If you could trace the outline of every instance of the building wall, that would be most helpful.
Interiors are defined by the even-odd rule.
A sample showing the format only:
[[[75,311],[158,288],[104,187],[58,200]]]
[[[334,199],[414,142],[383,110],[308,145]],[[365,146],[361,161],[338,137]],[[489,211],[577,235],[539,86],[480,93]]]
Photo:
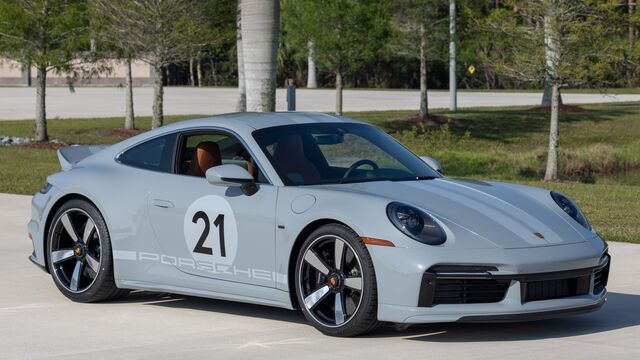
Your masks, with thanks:
[[[104,72],[90,78],[79,78],[73,84],[77,86],[88,85],[125,85],[126,63],[116,60],[111,60],[108,64],[112,68],[110,72]],[[0,58],[0,86],[7,85],[18,85],[29,86],[29,81],[28,72],[17,62]],[[148,64],[136,59],[132,64],[132,75],[134,86],[143,86],[152,84],[151,69]],[[52,85],[67,84],[66,74],[59,74],[52,71],[47,74],[47,84]],[[36,71],[35,67],[31,67],[31,84],[35,84]]]

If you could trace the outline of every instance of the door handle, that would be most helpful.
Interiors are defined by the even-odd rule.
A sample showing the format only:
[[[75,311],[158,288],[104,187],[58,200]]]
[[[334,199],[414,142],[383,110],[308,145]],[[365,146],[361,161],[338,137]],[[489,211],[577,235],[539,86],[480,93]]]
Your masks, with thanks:
[[[174,205],[171,201],[159,199],[153,199],[153,205],[160,208],[173,208],[174,206]]]

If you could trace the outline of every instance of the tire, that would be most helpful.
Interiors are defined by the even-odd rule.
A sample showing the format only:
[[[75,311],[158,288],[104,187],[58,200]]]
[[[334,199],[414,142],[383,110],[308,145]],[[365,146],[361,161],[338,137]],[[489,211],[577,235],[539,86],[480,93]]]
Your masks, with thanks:
[[[114,300],[127,294],[128,290],[118,289],[115,284],[113,269],[112,249],[108,230],[103,217],[94,205],[84,200],[74,199],[67,202],[60,207],[54,216],[47,235],[47,263],[54,283],[63,294],[70,299],[77,302],[95,302],[107,300]]]
[[[378,326],[377,315],[377,284],[372,260],[364,244],[353,230],[341,224],[329,224],[316,229],[304,242],[298,255],[295,270],[296,295],[301,308],[308,321],[317,329],[326,335],[344,337],[361,335],[373,330]]]

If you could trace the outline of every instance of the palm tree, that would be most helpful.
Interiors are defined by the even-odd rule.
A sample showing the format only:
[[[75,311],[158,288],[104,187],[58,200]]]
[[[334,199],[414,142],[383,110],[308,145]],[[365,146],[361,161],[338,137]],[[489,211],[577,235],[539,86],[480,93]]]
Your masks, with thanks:
[[[247,111],[268,112],[275,111],[276,73],[280,7],[279,0],[241,0],[241,30],[245,80],[246,86],[246,103]]]
[[[246,112],[246,88],[244,64],[243,47],[241,26],[241,5],[242,1],[240,0],[238,2],[236,28],[237,52],[238,80],[238,98],[236,106],[236,112]]]

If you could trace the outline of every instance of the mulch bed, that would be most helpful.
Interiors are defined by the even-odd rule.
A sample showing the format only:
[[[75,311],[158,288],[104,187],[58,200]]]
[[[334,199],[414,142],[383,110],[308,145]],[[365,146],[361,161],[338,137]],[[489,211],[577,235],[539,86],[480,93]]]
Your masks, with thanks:
[[[94,134],[99,136],[112,137],[128,138],[133,136],[138,135],[144,132],[144,130],[134,129],[114,128],[109,129],[99,129],[94,131]],[[57,150],[70,145],[62,143],[56,142],[30,142],[32,143],[10,145],[12,146],[28,148],[41,149]]]
[[[57,150],[61,148],[69,146],[66,144],[60,143],[56,143],[46,142],[44,143],[31,143],[15,145],[12,146],[19,147],[29,148],[42,149]]]
[[[421,124],[429,126],[438,125],[451,124],[453,119],[444,116],[432,115],[428,115],[423,118],[417,114],[413,114],[395,119],[391,121],[397,122],[415,124]]]
[[[144,132],[144,130],[136,129],[113,128],[109,129],[99,129],[95,131],[95,134],[99,136],[118,137],[127,138],[138,135]]]
[[[560,112],[565,113],[585,113],[590,111],[586,109],[578,106],[570,105],[560,105]],[[535,107],[530,109],[529,111],[539,113],[548,113],[552,110],[551,109],[550,107],[546,107],[538,106],[540,107]]]

